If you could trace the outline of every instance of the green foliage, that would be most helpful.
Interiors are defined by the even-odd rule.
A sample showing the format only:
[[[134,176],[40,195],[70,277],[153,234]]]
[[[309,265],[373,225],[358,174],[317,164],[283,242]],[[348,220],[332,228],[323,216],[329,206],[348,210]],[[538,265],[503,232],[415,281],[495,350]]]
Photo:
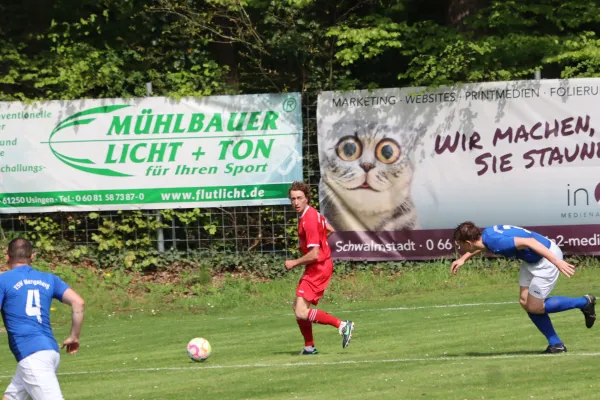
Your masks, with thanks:
[[[149,12],[144,2],[134,0],[123,2],[105,0],[95,4],[84,4],[63,0],[42,17],[38,18],[36,27],[29,27],[33,22],[28,20],[20,26],[15,23],[19,18],[5,20],[6,39],[0,39],[1,56],[0,67],[4,66],[8,74],[0,74],[0,99],[24,101],[62,99],[146,96],[146,82],[152,82],[155,93],[176,98],[183,96],[203,96],[226,91],[221,78],[226,69],[210,57],[210,52],[206,49],[207,39],[202,37],[190,37],[175,28],[176,22],[165,14]],[[7,6],[3,16],[29,14],[22,4]],[[48,7],[40,2],[39,7]],[[28,6],[36,8],[34,4]]]
[[[140,0],[59,0],[49,3],[33,0],[26,2],[3,2],[0,6],[0,101],[23,101],[146,96],[146,82],[153,82],[153,95],[174,97],[245,93],[301,91],[310,103],[320,91],[423,85],[448,85],[466,82],[530,79],[540,69],[544,78],[590,77],[600,75],[600,0],[516,0],[462,1],[354,0],[339,2],[320,0],[212,0],[201,2],[182,0],[157,0],[151,3]],[[56,215],[22,215],[17,230],[29,237],[45,257],[121,270],[154,271],[179,266],[214,273],[249,273],[268,278],[283,276],[283,257],[258,254],[265,250],[299,256],[295,222],[281,207],[260,207],[256,213],[214,215],[203,209],[159,211],[160,218],[144,216],[140,211],[120,212],[117,219],[96,213],[72,213],[61,218]],[[193,248],[175,248],[159,254],[156,241],[158,229],[176,225],[184,227],[170,243],[204,243]],[[313,152],[304,159],[308,180],[315,183],[319,157]],[[371,268],[370,263],[336,263],[342,273]],[[404,263],[390,263],[378,267],[399,273]],[[314,144],[316,126],[303,139]],[[310,204],[318,207],[316,188]],[[16,233],[2,232],[8,238]],[[43,8],[44,13],[30,13]]]
[[[338,46],[336,56],[344,65],[351,64],[387,69],[381,62],[392,59],[401,64],[397,78],[406,85],[449,85],[462,82],[467,82],[530,79],[535,70],[542,70],[546,78],[593,76],[599,74],[595,35],[600,21],[598,1],[577,1],[559,2],[552,0],[537,2],[492,0],[477,8],[471,8],[469,17],[459,18],[459,22],[451,24],[439,19],[413,19],[399,13],[387,18],[383,8],[375,14],[360,17],[329,29],[328,35],[336,37]],[[379,56],[380,61],[372,60],[374,55]]]
[[[189,210],[177,210],[169,209],[159,211],[165,222],[170,222],[176,219],[187,225],[195,223],[200,223],[204,230],[211,235],[215,234],[217,230],[217,226],[216,222],[212,221],[210,212],[204,212],[200,209],[197,208]]]
[[[403,47],[401,39],[402,32],[408,29],[406,23],[399,24],[394,22],[388,18],[377,16],[371,18],[362,18],[355,22],[356,26],[344,25],[331,27],[326,35],[338,38],[336,44],[342,49],[335,54],[336,59],[340,60],[342,66],[347,66],[362,58],[367,59],[371,59],[381,54],[388,49],[399,49]]]
[[[192,286],[201,285],[199,286],[210,284],[212,280],[211,272],[205,268],[198,270],[187,270],[183,272],[181,277],[185,286]]]
[[[218,0],[191,2],[183,0],[159,0],[155,2],[103,0],[98,2],[61,0],[37,19],[26,18],[29,9],[44,5],[35,0],[28,3],[3,5],[0,14],[0,73],[0,99],[24,101],[89,97],[125,97],[146,95],[145,82],[152,81],[155,94],[176,97],[229,93],[298,90],[313,92],[325,89],[346,89],[404,85],[434,85],[476,81],[530,78],[536,69],[541,69],[548,78],[592,76],[598,73],[600,65],[596,34],[600,23],[600,8],[597,0],[547,0],[531,2],[525,0],[476,2],[466,11],[459,1],[410,2],[405,0],[329,2],[322,0],[291,0],[282,2]]]
[[[103,277],[104,286],[108,288],[124,288],[128,286],[134,278],[124,271],[119,270],[110,271],[105,273]]]
[[[31,219],[26,217],[22,217],[28,228],[24,236],[32,242],[36,248],[43,252],[51,252],[55,250],[56,243],[59,239],[61,234],[61,227],[51,218],[47,216]]]
[[[90,214],[90,219],[98,219],[98,233],[93,233],[91,237],[98,245],[97,249],[98,261],[103,264],[118,265],[122,262],[124,267],[136,270],[142,269],[157,265],[158,261],[157,252],[151,248],[155,236],[151,235],[160,227],[164,226],[158,219],[146,218],[140,210],[125,212],[121,211],[117,213],[123,216],[118,222],[94,213]]]
[[[113,268],[137,271],[160,268],[179,263],[188,263],[189,259],[186,253],[172,249],[163,253],[158,253],[156,241],[158,228],[167,228],[169,223],[175,220],[184,224],[200,224],[208,235],[216,235],[218,225],[210,219],[210,213],[197,209],[190,210],[163,210],[160,214],[162,220],[155,216],[150,216],[139,210],[117,212],[118,217],[92,212],[85,215],[68,215],[61,219],[59,215],[29,216],[21,216],[22,232],[3,232],[7,240],[22,235],[32,241],[38,253],[48,259],[54,259],[76,264],[91,263],[104,268]],[[79,235],[83,220],[87,220],[87,224],[97,228],[92,230],[89,239],[96,245],[76,245],[63,237],[67,235]]]

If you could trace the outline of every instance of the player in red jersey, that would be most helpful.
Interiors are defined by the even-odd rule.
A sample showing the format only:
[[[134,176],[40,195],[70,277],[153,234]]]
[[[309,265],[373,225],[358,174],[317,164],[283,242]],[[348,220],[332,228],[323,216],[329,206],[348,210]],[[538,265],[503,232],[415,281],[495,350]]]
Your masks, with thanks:
[[[343,338],[342,347],[346,348],[350,341],[355,324],[351,321],[343,321],[321,310],[310,308],[310,304],[317,305],[329,283],[333,272],[333,263],[331,257],[331,251],[327,239],[329,234],[334,231],[332,227],[319,212],[309,205],[310,189],[308,184],[301,182],[293,182],[288,192],[291,203],[298,215],[298,231],[300,246],[303,256],[297,259],[285,261],[285,268],[289,270],[299,265],[306,265],[305,270],[299,282],[293,307],[300,330],[304,338],[305,347],[300,354],[304,355],[317,354],[312,333],[312,322],[336,327]]]

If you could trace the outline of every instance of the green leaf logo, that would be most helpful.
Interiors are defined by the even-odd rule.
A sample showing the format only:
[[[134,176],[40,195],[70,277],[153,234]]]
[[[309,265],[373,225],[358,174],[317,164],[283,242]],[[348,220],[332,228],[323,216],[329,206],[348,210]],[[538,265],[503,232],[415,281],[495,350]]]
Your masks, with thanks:
[[[48,142],[51,152],[61,161],[71,167],[79,170],[85,172],[104,176],[125,177],[134,175],[125,174],[111,169],[103,168],[98,168],[92,160],[84,158],[76,158],[67,156],[58,152],[53,146],[52,141],[55,134],[64,129],[70,127],[82,125],[87,125],[94,121],[99,116],[105,115],[124,108],[130,107],[130,105],[112,105],[110,106],[105,106],[92,108],[72,115],[58,123],[50,135]]]

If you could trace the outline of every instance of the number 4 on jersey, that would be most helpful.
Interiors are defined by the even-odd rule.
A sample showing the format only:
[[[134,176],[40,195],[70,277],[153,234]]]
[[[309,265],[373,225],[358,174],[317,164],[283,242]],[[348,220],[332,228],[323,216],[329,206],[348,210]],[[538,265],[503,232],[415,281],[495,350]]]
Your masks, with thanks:
[[[29,316],[35,316],[40,324],[42,323],[41,310],[40,295],[39,290],[35,289],[30,289],[27,294],[26,313]],[[34,304],[35,301],[35,306]]]

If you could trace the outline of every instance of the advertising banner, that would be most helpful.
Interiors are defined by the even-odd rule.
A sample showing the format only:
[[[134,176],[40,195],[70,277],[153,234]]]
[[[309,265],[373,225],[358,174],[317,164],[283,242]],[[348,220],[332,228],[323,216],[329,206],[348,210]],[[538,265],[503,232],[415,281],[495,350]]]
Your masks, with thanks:
[[[301,98],[299,93],[289,93],[174,99],[155,97],[127,99],[101,99],[45,102],[32,104],[0,102],[0,213],[175,208],[288,204],[287,191],[291,182],[302,179],[302,129]]]
[[[558,243],[566,254],[600,254],[600,78],[599,79],[516,81],[458,85],[454,87],[426,88],[397,88],[344,92],[323,92],[318,99],[318,134],[321,180],[319,188],[320,210],[338,232],[330,238],[334,258],[356,260],[430,259],[454,255],[456,250],[452,238],[453,229],[462,221],[471,221],[482,227],[499,224],[519,226],[536,230]]]

